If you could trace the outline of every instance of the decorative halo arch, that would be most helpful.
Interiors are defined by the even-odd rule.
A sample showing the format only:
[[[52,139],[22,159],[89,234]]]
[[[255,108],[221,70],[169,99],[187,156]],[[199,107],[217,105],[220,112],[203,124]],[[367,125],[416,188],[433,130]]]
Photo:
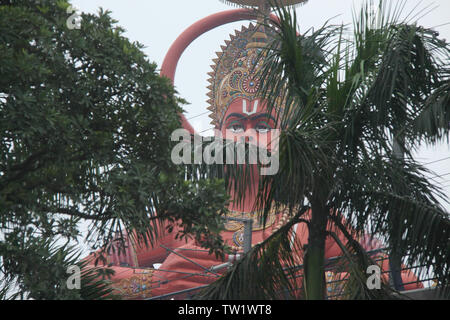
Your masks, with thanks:
[[[169,49],[164,59],[160,73],[160,75],[169,78],[174,84],[176,69],[179,61],[183,53],[190,44],[200,36],[216,28],[229,23],[245,20],[257,20],[257,12],[253,9],[243,9],[239,9],[229,10],[213,14],[196,22],[186,29],[174,42]],[[196,132],[183,114],[180,114],[182,125],[184,129],[188,130],[192,135]],[[272,21],[278,21],[278,19],[275,15],[271,14],[270,17]]]

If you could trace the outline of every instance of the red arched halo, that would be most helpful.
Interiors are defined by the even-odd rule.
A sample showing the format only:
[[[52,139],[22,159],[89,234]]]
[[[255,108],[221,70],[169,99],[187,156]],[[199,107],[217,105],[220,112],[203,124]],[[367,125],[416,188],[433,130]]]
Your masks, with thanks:
[[[160,74],[170,79],[174,83],[175,74],[178,62],[186,48],[196,39],[203,34],[215,28],[226,24],[243,20],[253,20],[257,19],[257,12],[250,9],[233,9],[235,10],[230,10],[213,14],[196,22],[183,32],[174,42],[167,53],[163,62]],[[195,132],[193,128],[184,115],[180,114],[183,128],[194,134]],[[275,21],[279,19],[275,15],[271,15],[271,19]]]

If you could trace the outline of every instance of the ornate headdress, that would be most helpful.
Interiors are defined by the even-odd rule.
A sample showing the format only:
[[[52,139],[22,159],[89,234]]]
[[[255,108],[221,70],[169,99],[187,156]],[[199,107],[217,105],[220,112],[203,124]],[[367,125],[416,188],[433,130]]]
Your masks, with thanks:
[[[261,67],[262,59],[258,59],[263,47],[265,47],[269,37],[271,36],[262,25],[256,25],[250,24],[250,27],[242,27],[241,31],[236,31],[234,35],[230,35],[230,40],[225,41],[226,45],[222,46],[222,51],[217,53],[217,58],[213,60],[214,65],[211,66],[213,71],[209,73],[210,77],[208,81],[212,84],[208,87],[209,91],[208,95],[210,99],[207,101],[210,105],[208,108],[211,112],[212,123],[218,128],[221,124],[223,117],[232,101],[240,97],[252,100],[258,97],[258,90],[262,84],[256,76]]]
[[[226,40],[221,52],[217,52],[217,58],[213,59],[212,72],[208,73],[211,77],[207,80],[212,84],[208,87],[209,105],[208,110],[211,111],[212,124],[217,128],[221,126],[223,118],[229,106],[235,98],[241,97],[252,100],[258,97],[258,92],[261,84],[256,75],[261,68],[262,60],[258,58],[262,48],[266,46],[268,39],[274,38],[273,30],[264,28],[264,15],[270,12],[270,7],[274,5],[274,1],[264,0],[220,0],[223,2],[230,4],[247,7],[257,7],[264,14],[258,18],[259,22],[257,25],[250,24],[248,28],[242,27],[241,31],[236,31],[234,35],[230,35],[230,40]],[[277,0],[278,5],[289,6],[294,6],[306,3],[309,0]]]

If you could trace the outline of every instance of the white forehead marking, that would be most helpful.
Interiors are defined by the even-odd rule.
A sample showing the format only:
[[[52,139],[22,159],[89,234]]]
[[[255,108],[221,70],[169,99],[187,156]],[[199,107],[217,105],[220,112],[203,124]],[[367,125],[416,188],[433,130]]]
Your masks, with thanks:
[[[247,100],[245,99],[243,99],[243,113],[248,115],[249,116],[256,113],[259,101],[260,100],[255,100],[252,111],[248,112],[247,109]]]

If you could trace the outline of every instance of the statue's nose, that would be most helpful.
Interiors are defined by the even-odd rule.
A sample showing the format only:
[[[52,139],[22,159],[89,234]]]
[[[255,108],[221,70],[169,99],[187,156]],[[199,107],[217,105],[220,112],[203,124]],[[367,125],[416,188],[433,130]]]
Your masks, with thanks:
[[[256,141],[255,137],[253,135],[255,134],[251,131],[253,130],[246,130],[241,138],[241,141],[248,143]]]

